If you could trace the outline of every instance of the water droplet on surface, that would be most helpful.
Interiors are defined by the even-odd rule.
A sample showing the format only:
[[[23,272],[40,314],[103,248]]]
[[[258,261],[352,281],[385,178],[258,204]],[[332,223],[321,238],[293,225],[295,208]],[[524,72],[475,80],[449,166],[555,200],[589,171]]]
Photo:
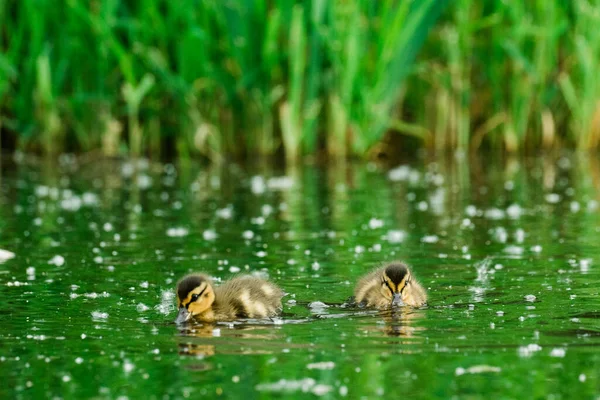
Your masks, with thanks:
[[[184,237],[188,235],[190,231],[186,228],[182,227],[174,227],[172,228],[168,228],[166,232],[166,235],[170,237]]]
[[[561,358],[565,357],[566,353],[566,350],[563,348],[553,348],[550,353],[551,358],[552,357]]]
[[[53,258],[48,261],[48,265],[49,264],[55,265],[60,267],[60,266],[64,265],[65,261],[64,257],[60,255],[55,255]]]
[[[216,239],[217,238],[217,234],[214,230],[208,229],[203,232],[203,236],[204,240],[211,241]]]
[[[136,307],[136,310],[141,313],[146,311],[149,310],[149,307],[142,303],[138,303]]]
[[[383,220],[375,218],[371,218],[368,223],[369,228],[372,229],[376,229],[380,228],[384,226],[384,224]]]

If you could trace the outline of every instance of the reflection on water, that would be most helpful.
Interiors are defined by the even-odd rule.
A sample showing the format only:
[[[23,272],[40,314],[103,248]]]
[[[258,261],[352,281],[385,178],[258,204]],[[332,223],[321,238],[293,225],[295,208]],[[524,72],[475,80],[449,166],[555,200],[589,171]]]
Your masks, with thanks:
[[[179,328],[180,337],[178,341],[179,353],[183,355],[210,356],[217,353],[232,354],[272,354],[278,347],[283,338],[272,325],[250,324],[238,322],[234,323],[193,323]]]
[[[382,311],[382,318],[385,323],[382,328],[384,334],[394,337],[404,337],[411,338],[415,336],[422,339],[426,333],[424,332],[427,328],[419,323],[426,315],[423,309],[412,309],[408,307],[400,307],[402,308],[386,311]],[[417,342],[411,341],[411,345]]]
[[[72,157],[62,157],[58,163],[4,163],[0,173],[0,341],[1,398],[136,398],[162,392],[165,398],[274,396],[371,398],[397,394],[398,387],[406,397],[462,397],[476,393],[491,393],[504,398],[599,396],[600,334],[598,281],[600,277],[600,171],[597,159],[564,155],[553,158],[495,160],[491,158],[425,161],[388,168],[343,162],[326,168],[305,166],[287,170],[269,166],[215,166],[155,164],[148,161],[81,163]],[[268,277],[285,290],[283,317],[277,320],[176,326],[173,289],[178,278],[191,271],[204,271],[220,281],[242,272]],[[357,279],[383,262],[397,259],[407,261],[429,293],[428,306],[420,309],[368,310],[344,302],[352,293]]]
[[[425,310],[402,306],[387,310],[375,310],[353,309],[334,305],[328,307],[327,311],[311,309],[313,316],[296,320],[290,313],[283,318],[272,321],[258,320],[246,320],[230,322],[203,323],[193,322],[178,326],[179,336],[177,343],[180,355],[205,356],[212,356],[216,354],[274,354],[279,353],[284,349],[310,347],[304,344],[291,344],[285,341],[285,337],[282,332],[282,325],[288,325],[309,324],[318,319],[335,319],[358,320],[362,323],[361,317],[370,319],[375,316],[378,320],[376,324],[363,324],[362,328],[366,331],[370,331],[392,337],[403,337],[412,338],[416,332],[422,332],[427,328],[414,324],[425,317]]]

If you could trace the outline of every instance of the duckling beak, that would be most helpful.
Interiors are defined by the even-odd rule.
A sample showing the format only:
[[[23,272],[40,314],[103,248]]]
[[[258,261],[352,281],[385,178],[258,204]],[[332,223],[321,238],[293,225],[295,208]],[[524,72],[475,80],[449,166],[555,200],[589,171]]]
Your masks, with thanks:
[[[404,301],[403,303],[401,296],[401,293],[395,293],[393,297],[392,304],[392,306],[400,306],[404,305]]]
[[[180,324],[185,322],[189,320],[189,318],[193,315],[183,306],[179,308],[179,312],[177,317],[175,321],[176,324]]]

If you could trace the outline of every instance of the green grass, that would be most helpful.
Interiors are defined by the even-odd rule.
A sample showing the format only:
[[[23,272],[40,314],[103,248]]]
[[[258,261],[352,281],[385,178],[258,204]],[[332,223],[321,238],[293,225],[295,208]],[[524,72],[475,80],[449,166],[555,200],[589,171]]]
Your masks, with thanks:
[[[333,157],[367,157],[397,134],[419,139],[400,143],[443,151],[474,151],[485,148],[514,152],[569,146],[588,151],[600,145],[600,40],[600,0],[547,1],[403,0],[368,1],[284,0],[192,0],[180,3],[158,0],[125,1],[33,0],[0,0],[0,143],[6,149],[49,153],[100,151],[104,154],[159,157],[176,155],[183,160],[200,156],[214,160],[283,154],[291,163],[303,156],[326,153]]]

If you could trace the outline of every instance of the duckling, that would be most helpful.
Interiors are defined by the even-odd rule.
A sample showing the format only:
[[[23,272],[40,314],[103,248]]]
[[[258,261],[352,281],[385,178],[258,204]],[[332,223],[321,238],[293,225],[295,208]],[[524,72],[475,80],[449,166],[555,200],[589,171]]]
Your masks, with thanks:
[[[284,291],[272,283],[256,277],[245,275],[236,277],[218,286],[214,286],[209,277],[202,274],[192,274],[186,276],[179,281],[176,290],[179,313],[175,322],[182,323],[192,318],[205,322],[224,321],[229,321],[241,318],[266,318],[275,316],[281,312],[282,308],[281,300]]]
[[[424,305],[426,303],[427,297],[425,290],[413,277],[410,268],[405,264],[401,262],[393,262],[383,267],[379,268],[364,276],[360,279],[355,289],[355,299],[358,304],[362,303],[369,307],[373,307],[381,309],[404,304],[417,307]]]

